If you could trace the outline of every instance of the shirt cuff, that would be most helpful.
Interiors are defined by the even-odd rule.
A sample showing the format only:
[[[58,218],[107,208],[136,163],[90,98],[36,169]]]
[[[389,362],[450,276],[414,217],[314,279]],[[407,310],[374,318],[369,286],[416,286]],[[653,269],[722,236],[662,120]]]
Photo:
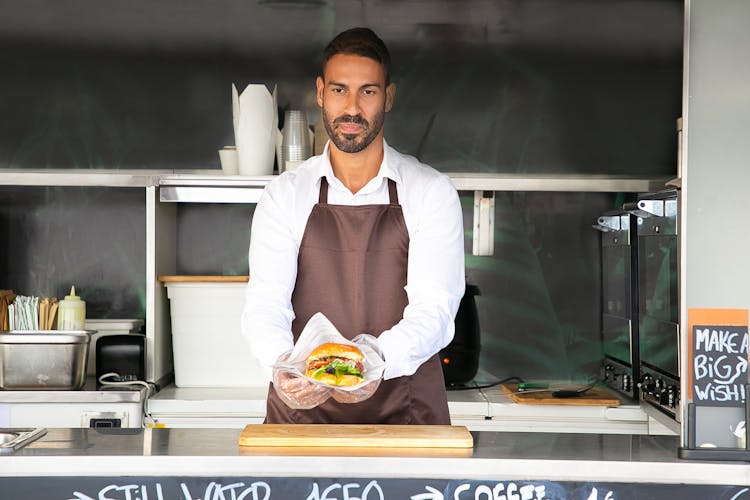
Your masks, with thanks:
[[[404,352],[403,345],[399,343],[397,335],[392,334],[389,330],[382,333],[377,339],[379,347],[383,355],[385,362],[385,367],[382,379],[387,380],[407,375],[413,374],[417,368],[412,369],[410,361],[408,357]]]

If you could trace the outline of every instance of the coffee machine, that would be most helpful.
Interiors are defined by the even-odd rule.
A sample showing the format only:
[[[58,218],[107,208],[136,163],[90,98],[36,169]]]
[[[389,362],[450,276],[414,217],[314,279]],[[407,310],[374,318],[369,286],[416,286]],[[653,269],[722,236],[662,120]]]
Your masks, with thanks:
[[[679,314],[680,308],[679,285],[679,252],[678,221],[679,191],[674,189],[639,195],[637,201],[622,207],[636,217],[637,235],[638,303],[640,366],[639,386],[641,399],[673,419],[679,420],[680,388],[679,355],[680,351],[679,334]]]
[[[636,232],[636,217],[625,210],[616,210],[603,213],[597,220],[593,227],[601,232],[601,267],[602,271],[601,294],[601,324],[602,358],[600,373],[601,378],[607,386],[637,401],[638,397],[637,385],[640,375],[638,303],[637,299],[638,283],[637,262],[638,258]]]

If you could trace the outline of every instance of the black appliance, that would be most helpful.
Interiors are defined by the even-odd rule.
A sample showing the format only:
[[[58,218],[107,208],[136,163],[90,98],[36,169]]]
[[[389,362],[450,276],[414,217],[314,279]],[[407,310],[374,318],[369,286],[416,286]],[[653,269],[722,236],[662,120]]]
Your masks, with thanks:
[[[106,378],[107,382],[122,382],[145,381],[145,359],[146,339],[144,334],[129,333],[103,336],[96,341],[96,377],[98,382],[101,376],[111,372],[119,375]]]
[[[455,320],[455,333],[452,342],[439,352],[446,386],[452,386],[465,384],[471,381],[477,374],[481,347],[480,338],[480,329],[475,297],[480,294],[479,287],[467,283],[464,295],[460,303]]]
[[[640,375],[639,346],[637,259],[637,246],[636,217],[624,210],[617,210],[602,214],[593,227],[601,232],[601,266],[602,272],[601,295],[601,333],[602,347],[601,378],[607,386],[637,401],[638,397],[637,385]]]
[[[661,192],[639,195],[638,200],[623,207],[637,217],[639,342],[641,371],[639,385],[641,398],[672,418],[678,419],[680,398],[679,349],[679,314],[680,308],[679,285],[679,250],[678,223],[679,193],[676,189]]]

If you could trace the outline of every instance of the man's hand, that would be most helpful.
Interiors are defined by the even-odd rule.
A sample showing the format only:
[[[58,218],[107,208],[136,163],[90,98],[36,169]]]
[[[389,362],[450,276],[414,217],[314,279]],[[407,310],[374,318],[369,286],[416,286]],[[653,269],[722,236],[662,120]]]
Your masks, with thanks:
[[[333,399],[340,403],[347,403],[347,404],[360,402],[370,397],[377,389],[381,381],[379,378],[378,380],[374,380],[353,391],[336,390],[332,391],[332,395]]]
[[[327,400],[330,396],[330,388],[313,383],[303,376],[296,375],[284,370],[274,369],[273,378],[273,386],[279,396],[290,408],[297,409],[310,409],[318,406]]]

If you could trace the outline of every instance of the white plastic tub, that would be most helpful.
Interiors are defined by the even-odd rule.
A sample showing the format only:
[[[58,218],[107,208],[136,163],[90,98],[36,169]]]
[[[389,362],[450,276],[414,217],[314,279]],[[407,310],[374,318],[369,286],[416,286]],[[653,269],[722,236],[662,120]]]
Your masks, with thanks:
[[[241,335],[241,320],[246,282],[167,282],[165,283],[170,304],[175,380],[177,387],[262,387],[268,384],[261,368],[253,356],[249,346]]]

